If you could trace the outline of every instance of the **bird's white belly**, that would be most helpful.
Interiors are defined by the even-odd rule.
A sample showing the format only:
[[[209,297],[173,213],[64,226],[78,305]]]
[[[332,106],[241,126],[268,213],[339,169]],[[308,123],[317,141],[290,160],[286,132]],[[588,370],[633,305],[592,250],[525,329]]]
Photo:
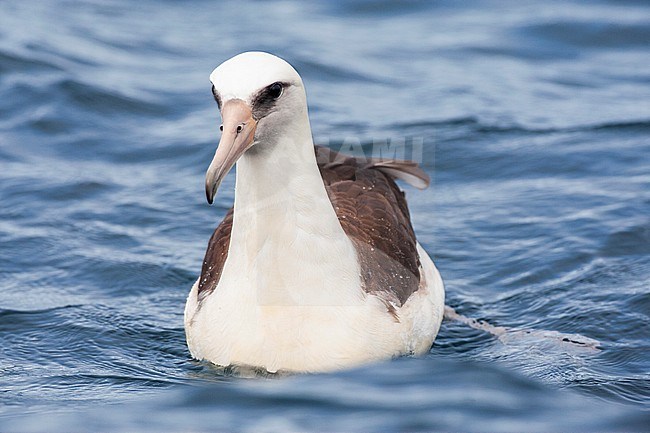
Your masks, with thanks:
[[[308,305],[272,304],[261,302],[255,291],[243,289],[244,284],[255,284],[241,273],[230,277],[226,274],[214,292],[202,301],[202,305],[197,309],[197,283],[193,287],[188,299],[185,312],[185,325],[189,350],[195,358],[207,360],[221,366],[246,365],[265,368],[272,372],[279,370],[309,372],[333,370],[405,354],[422,354],[428,351],[439,328],[444,309],[444,293],[439,275],[426,253],[420,249],[427,286],[420,289],[397,311],[399,321],[387,311],[386,305],[377,297],[365,294],[360,287],[349,287],[342,291],[363,294],[355,299],[347,299],[345,303],[331,303],[327,305]]]
[[[397,326],[380,301],[371,296],[361,305],[348,306],[336,305],[259,305],[253,300],[235,299],[226,293],[218,293],[219,288],[206,299],[198,312],[186,326],[189,346],[192,355],[199,359],[206,359],[218,365],[242,364],[263,367],[272,372],[280,369],[294,371],[315,371],[330,370],[360,363],[376,357],[386,358],[395,355],[389,350],[395,344],[387,344],[388,330]]]

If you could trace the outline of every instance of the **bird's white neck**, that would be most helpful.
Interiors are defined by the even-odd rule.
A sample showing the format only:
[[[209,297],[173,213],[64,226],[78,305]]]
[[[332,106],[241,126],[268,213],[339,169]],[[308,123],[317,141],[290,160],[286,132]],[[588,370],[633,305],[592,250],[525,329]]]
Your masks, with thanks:
[[[250,276],[249,286],[260,305],[354,305],[361,295],[350,288],[360,287],[359,268],[354,247],[342,228],[326,192],[316,161],[308,120],[304,119],[305,126],[289,129],[290,133],[279,136],[272,142],[261,142],[255,145],[261,147],[247,153],[237,162],[234,221],[227,265],[236,267],[238,272],[246,273]]]

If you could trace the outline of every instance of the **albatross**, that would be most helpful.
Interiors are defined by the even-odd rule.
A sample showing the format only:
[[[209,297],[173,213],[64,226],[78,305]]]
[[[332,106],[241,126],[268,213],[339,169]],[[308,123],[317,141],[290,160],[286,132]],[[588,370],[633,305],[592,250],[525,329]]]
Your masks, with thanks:
[[[189,292],[184,314],[187,344],[192,357],[222,366],[252,367],[270,372],[325,372],[405,355],[423,355],[429,352],[444,315],[444,285],[432,259],[416,240],[403,190],[394,183],[398,179],[420,188],[427,188],[430,178],[412,161],[353,157],[313,144],[305,90],[301,77],[288,62],[265,52],[244,52],[224,62],[211,73],[212,92],[222,115],[221,138],[206,175],[206,200],[211,204],[224,177],[236,163],[235,202],[209,240],[200,276]]]

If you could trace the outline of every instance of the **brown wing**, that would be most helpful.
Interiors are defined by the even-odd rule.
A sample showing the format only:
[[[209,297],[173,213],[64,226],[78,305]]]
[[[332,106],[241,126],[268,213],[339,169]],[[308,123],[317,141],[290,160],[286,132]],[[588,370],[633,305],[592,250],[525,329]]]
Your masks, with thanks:
[[[401,306],[419,286],[420,278],[420,265],[415,238],[404,193],[398,188],[393,178],[397,177],[405,180],[402,174],[406,174],[417,181],[418,185],[428,185],[429,177],[414,163],[409,161],[381,160],[350,157],[322,147],[316,147],[319,166],[326,188],[342,227],[355,244],[361,265],[365,291],[376,295],[394,305]],[[386,173],[385,168],[391,169]]]
[[[429,176],[420,168],[416,162],[404,160],[356,157],[343,154],[322,146],[314,146],[319,167],[332,168],[343,166],[348,166],[355,169],[362,168],[370,168],[379,170],[393,179],[400,179],[419,189],[424,189],[428,187],[430,182]]]
[[[355,244],[361,264],[364,289],[382,298],[390,304],[401,305],[418,289],[420,277],[419,269],[420,265],[416,247],[416,240],[404,194],[395,184],[394,179],[399,178],[421,188],[428,186],[429,178],[415,163],[408,161],[368,159],[351,157],[317,145],[315,150],[319,167],[326,189],[343,229]],[[228,253],[233,217],[232,207],[210,238],[202,267],[198,290],[199,302],[217,287]]]
[[[198,300],[199,302],[212,292],[216,287],[220,279],[223,268],[228,254],[234,213],[234,208],[231,208],[227,213],[222,221],[213,233],[209,241],[202,266],[198,289]]]

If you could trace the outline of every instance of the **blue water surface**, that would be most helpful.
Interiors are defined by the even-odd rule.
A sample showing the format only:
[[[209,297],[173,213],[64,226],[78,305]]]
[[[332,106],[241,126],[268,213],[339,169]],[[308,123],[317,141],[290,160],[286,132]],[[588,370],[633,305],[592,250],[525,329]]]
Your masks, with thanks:
[[[264,1],[4,0],[0,10],[0,431],[650,431],[650,5],[641,1],[336,1],[332,2]],[[208,237],[233,200],[234,176],[227,177],[213,208],[206,205],[202,180],[219,138],[219,116],[207,78],[214,67],[237,52],[267,50],[288,59],[302,75],[307,89],[314,136],[319,143],[352,146],[371,153],[378,143],[407,141],[422,145],[416,156],[433,179],[433,187],[421,192],[405,186],[418,239],[436,262],[447,285],[447,303],[463,314],[506,328],[579,334],[600,341],[600,350],[577,349],[534,332],[500,338],[457,322],[445,322],[428,357],[399,359],[338,373],[279,378],[244,378],[192,360],[185,346],[182,316],[185,298],[198,274]]]

